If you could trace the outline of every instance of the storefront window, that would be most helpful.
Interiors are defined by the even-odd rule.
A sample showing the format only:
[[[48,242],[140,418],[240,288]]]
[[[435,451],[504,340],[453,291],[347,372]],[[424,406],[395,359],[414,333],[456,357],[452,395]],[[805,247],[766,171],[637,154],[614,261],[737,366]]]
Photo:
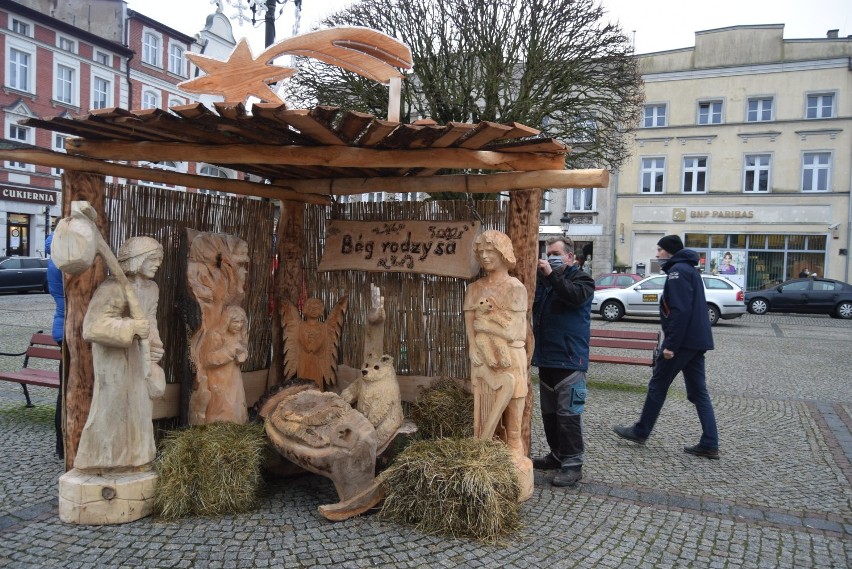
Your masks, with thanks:
[[[709,247],[709,235],[703,234],[686,234],[685,247],[693,249],[701,248],[705,248]]]
[[[809,250],[824,251],[826,250],[826,236],[822,235],[811,235],[807,237],[807,244],[805,248]]]
[[[710,245],[715,248],[723,248],[728,247],[728,236],[725,234],[712,234],[710,237]]]
[[[784,278],[784,253],[780,252],[750,252],[748,257],[749,263],[746,280],[746,290],[757,290],[782,282]]]
[[[785,249],[785,235],[768,235],[768,249]]]
[[[751,249],[766,249],[766,240],[767,236],[762,234],[757,234],[755,235],[750,235],[748,238],[748,247]]]
[[[729,240],[729,248],[734,249],[746,249],[746,234],[732,234],[728,236]]]
[[[806,249],[805,242],[807,237],[803,235],[792,235],[788,237],[788,250],[802,250]]]

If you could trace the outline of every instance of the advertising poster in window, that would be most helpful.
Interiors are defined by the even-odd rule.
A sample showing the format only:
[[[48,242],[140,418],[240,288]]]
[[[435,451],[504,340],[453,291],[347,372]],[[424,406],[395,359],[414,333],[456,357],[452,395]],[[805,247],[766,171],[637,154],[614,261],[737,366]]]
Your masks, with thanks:
[[[713,252],[711,262],[711,273],[725,277],[743,287],[745,275],[746,253],[742,250],[718,250]]]

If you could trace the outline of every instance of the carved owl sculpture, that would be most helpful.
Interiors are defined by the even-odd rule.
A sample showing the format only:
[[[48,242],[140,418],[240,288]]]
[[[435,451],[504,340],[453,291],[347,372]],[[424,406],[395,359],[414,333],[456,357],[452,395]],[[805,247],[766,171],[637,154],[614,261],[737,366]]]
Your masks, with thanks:
[[[316,298],[311,298],[306,301],[303,309],[304,319],[295,305],[288,301],[283,302],[280,309],[283,326],[284,352],[284,379],[295,377],[313,380],[321,391],[325,385],[334,385],[336,381],[336,369],[338,352],[345,313],[348,306],[348,297],[343,297],[333,307],[324,321],[320,320],[325,310],[321,300]]]

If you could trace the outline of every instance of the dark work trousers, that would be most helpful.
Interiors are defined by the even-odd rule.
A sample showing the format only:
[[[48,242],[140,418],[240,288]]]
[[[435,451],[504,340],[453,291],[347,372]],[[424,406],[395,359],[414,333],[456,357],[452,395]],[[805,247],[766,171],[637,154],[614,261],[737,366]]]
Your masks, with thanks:
[[[64,381],[63,376],[63,371],[62,358],[59,361],[59,371],[60,385],[58,390],[55,413],[56,452],[59,459],[64,458],[64,443],[62,425],[62,390]],[[59,343],[60,347],[63,344]]]
[[[541,412],[546,438],[552,454],[561,463],[563,468],[582,468],[584,456],[582,413],[584,409],[586,394],[586,372],[556,368],[539,368]]]
[[[702,430],[699,446],[717,449],[719,445],[716,421],[712,404],[705,384],[705,350],[691,350],[682,348],[674,354],[672,359],[664,359],[661,353],[656,361],[643,408],[639,421],[633,427],[635,435],[642,438],[648,438],[658,418],[666,398],[668,390],[678,373],[683,372],[688,401],[695,404]]]

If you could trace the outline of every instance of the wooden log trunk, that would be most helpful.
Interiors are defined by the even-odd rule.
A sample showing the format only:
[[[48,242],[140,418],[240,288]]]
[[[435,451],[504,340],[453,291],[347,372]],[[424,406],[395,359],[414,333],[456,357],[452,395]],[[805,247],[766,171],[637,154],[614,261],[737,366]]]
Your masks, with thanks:
[[[283,379],[283,340],[280,307],[285,299],[302,309],[302,293],[305,280],[302,254],[305,249],[305,235],[304,226],[305,206],[301,203],[282,200],[277,231],[278,270],[273,285],[273,294],[274,304],[272,318],[272,335],[271,339],[273,347],[271,365],[266,388],[271,388]]]
[[[541,207],[542,189],[511,192],[510,198],[506,233],[512,241],[517,264],[511,274],[522,282],[527,288],[529,309],[527,314],[528,326],[526,346],[528,361],[531,361],[534,348],[534,339],[532,331],[532,309],[536,280],[538,249],[539,214]],[[524,408],[522,427],[522,437],[527,455],[529,455],[531,445],[533,394],[530,384]]]
[[[106,273],[104,261],[97,255],[93,266],[79,275],[66,275],[64,279],[66,305],[63,343],[68,355],[68,361],[63,401],[64,445],[66,471],[73,467],[82,431],[88,416],[93,393],[94,373],[91,346],[82,338],[82,326],[92,295],[105,278]],[[108,238],[109,224],[105,216],[104,199],[104,176],[95,174],[66,170],[63,175],[63,191],[62,218],[70,214],[71,201],[85,200],[89,202],[98,214],[97,225],[104,238]]]

